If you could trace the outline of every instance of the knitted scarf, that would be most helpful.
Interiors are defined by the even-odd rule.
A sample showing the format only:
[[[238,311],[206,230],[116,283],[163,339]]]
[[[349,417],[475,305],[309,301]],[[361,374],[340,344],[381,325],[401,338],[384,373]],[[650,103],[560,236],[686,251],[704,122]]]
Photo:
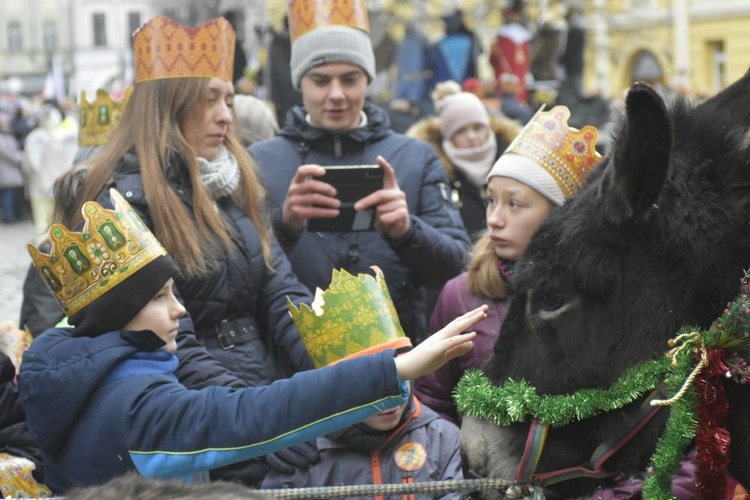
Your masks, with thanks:
[[[483,187],[486,183],[486,177],[492,166],[495,160],[497,152],[497,142],[494,134],[490,133],[487,140],[484,144],[471,148],[458,148],[454,146],[450,140],[443,140],[442,145],[444,151],[449,160],[462,172],[466,175],[467,179],[476,187]]]
[[[217,157],[211,161],[201,157],[197,158],[199,164],[201,181],[206,188],[210,193],[213,199],[217,200],[225,196],[231,195],[235,190],[239,184],[240,176],[239,169],[235,158],[228,151],[223,145],[219,151]]]

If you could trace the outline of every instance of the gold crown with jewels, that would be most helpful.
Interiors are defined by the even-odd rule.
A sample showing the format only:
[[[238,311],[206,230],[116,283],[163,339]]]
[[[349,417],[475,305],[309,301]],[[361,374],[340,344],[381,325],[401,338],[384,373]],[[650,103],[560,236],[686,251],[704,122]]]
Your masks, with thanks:
[[[95,98],[91,103],[87,99],[85,91],[81,91],[79,106],[79,124],[78,145],[84,147],[105,145],[109,140],[113,131],[120,121],[125,108],[132,92],[132,87],[127,87],[121,100],[116,101],[103,89],[97,89]]]
[[[166,17],[158,16],[147,21],[133,35],[136,83],[152,80],[183,77],[215,77],[232,82],[233,76],[235,41],[235,32],[228,20],[222,17],[216,18],[198,27],[186,26]]]
[[[84,223],[82,232],[72,232],[62,225],[53,223],[48,233],[51,245],[49,254],[42,253],[34,244],[28,244],[28,251],[36,268],[68,316],[73,315],[160,256],[167,255],[166,251],[125,199],[114,189],[110,189],[110,195],[115,210],[109,210],[92,201],[86,202],[82,208]]]
[[[287,5],[289,24],[290,38],[292,42],[304,34],[317,28],[329,26],[345,26],[359,29],[367,33],[370,33],[366,0],[288,0]]]
[[[288,298],[290,312],[316,368],[326,366],[342,360],[382,351],[390,348],[398,350],[411,348],[411,340],[404,334],[386,284],[382,271],[376,266],[372,266],[376,276],[365,274],[354,276],[344,270],[333,270],[331,283],[325,291],[316,288],[315,299],[311,305],[301,304],[298,310]]]
[[[601,158],[595,147],[599,134],[595,127],[588,125],[579,130],[568,126],[570,111],[566,106],[556,106],[548,111],[538,111],[507,148],[505,153],[517,153],[539,164],[555,179],[566,197],[570,197],[581,187],[588,172],[593,169]]]

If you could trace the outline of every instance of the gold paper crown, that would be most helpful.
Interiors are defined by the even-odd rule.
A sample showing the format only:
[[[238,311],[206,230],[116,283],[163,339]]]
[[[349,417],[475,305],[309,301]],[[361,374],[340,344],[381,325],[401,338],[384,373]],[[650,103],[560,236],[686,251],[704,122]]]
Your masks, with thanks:
[[[97,89],[96,98],[91,104],[87,100],[85,91],[81,91],[81,96],[79,106],[79,129],[78,142],[79,146],[100,146],[106,144],[109,140],[113,131],[119,122],[132,92],[132,87],[127,87],[123,97],[119,102],[112,99],[105,89]]]
[[[231,82],[233,77],[235,41],[235,33],[230,23],[223,17],[216,18],[199,27],[188,27],[166,17],[155,17],[144,24],[133,34],[136,83],[159,79],[183,77],[215,77]]]
[[[330,286],[326,291],[316,290],[315,300],[311,306],[302,303],[298,310],[289,299],[289,310],[315,366],[320,367],[329,365],[345,359],[378,352],[390,348],[397,349],[411,347],[411,342],[402,329],[381,270],[373,265],[376,275],[360,274],[356,277],[343,270],[334,270]]]
[[[595,127],[588,125],[579,130],[568,126],[570,111],[566,106],[556,106],[549,111],[538,111],[517,136],[504,153],[512,152],[530,159],[544,168],[556,181],[561,188],[566,198],[571,197],[583,184],[586,174],[594,167],[601,157],[594,148],[598,138],[598,132]]]
[[[345,26],[362,30],[369,34],[369,22],[366,4],[366,0],[288,0],[288,12],[290,36],[291,42],[306,33],[317,28],[336,25]]]
[[[81,233],[71,232],[61,224],[53,224],[49,231],[51,245],[49,254],[42,253],[32,243],[27,246],[34,265],[68,316],[76,313],[160,256],[168,254],[132,208],[115,189],[109,189],[115,210],[108,210],[93,201],[86,202],[81,209],[85,222]]]

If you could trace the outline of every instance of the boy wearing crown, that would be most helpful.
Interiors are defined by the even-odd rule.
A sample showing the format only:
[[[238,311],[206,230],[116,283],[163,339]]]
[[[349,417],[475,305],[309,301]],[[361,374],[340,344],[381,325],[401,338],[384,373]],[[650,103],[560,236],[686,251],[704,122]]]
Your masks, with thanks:
[[[462,270],[470,243],[459,214],[450,198],[450,190],[444,168],[430,144],[392,132],[386,112],[366,100],[368,86],[375,75],[375,59],[371,42],[365,0],[334,2],[311,0],[296,0],[288,3],[292,42],[290,63],[293,83],[302,93],[302,104],[288,111],[286,124],[277,137],[254,144],[248,150],[260,169],[273,208],[272,217],[274,232],[286,250],[294,272],[310,290],[328,285],[332,269],[346,269],[353,273],[367,272],[369,266],[378,265],[388,277],[392,295],[405,333],[417,343],[426,335],[426,304],[423,287],[439,287]],[[378,163],[384,175],[383,188],[357,201],[353,208],[359,211],[372,210],[376,229],[367,231],[321,232],[308,229],[309,219],[338,217],[341,203],[333,186],[320,177],[325,174],[324,166],[370,164]]]
[[[427,342],[396,358],[392,349],[298,374],[265,387],[241,389],[218,387],[189,390],[173,375],[178,363],[175,356],[178,321],[186,310],[173,293],[175,267],[170,256],[114,188],[110,193],[113,211],[91,201],[82,207],[84,221],[83,232],[77,234],[56,223],[50,230],[51,249],[49,256],[28,245],[35,266],[68,315],[72,328],[50,329],[37,338],[25,354],[18,381],[29,430],[43,453],[47,484],[56,495],[75,485],[99,484],[134,469],[145,477],[206,479],[208,470],[263,455],[327,433],[404,403],[408,394],[406,382],[469,350],[474,333],[459,334],[485,315],[486,308],[477,309],[454,322],[436,341]]]

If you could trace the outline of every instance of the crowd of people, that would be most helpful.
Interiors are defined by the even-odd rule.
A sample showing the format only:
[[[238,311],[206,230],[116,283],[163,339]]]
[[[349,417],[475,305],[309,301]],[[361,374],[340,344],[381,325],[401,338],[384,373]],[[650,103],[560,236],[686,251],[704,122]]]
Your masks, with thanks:
[[[597,129],[570,127],[571,112],[566,106],[520,113],[526,90],[511,71],[498,81],[497,91],[509,95],[499,106],[472,82],[473,40],[459,18],[450,18],[452,38],[439,47],[445,76],[432,90],[433,115],[421,117],[404,134],[392,130],[387,112],[366,97],[377,73],[364,3],[354,2],[309,22],[307,1],[289,3],[289,78],[300,99],[281,117],[259,99],[236,93],[235,36],[231,23],[221,16],[193,29],[163,16],[148,20],[133,36],[136,81],[104,140],[85,151],[74,143],[88,123],[70,124],[65,112],[48,102],[40,111],[35,129],[10,145],[0,142],[0,182],[3,217],[12,219],[5,192],[17,188],[4,175],[6,162],[26,181],[36,230],[20,325],[35,337],[18,367],[1,359],[3,430],[12,426],[12,440],[0,450],[30,462],[36,486],[73,498],[95,498],[105,483],[120,491],[142,487],[131,474],[154,480],[177,479],[229,488],[227,481],[258,489],[404,483],[462,479],[458,415],[451,394],[461,375],[489,358],[507,312],[514,268],[539,223],[576,193],[601,157],[595,148]],[[344,207],[334,186],[326,182],[326,166],[378,165],[383,184],[354,203],[353,210],[371,214],[371,226],[334,231],[314,229],[310,221],[338,218]],[[613,487],[596,491],[597,498],[631,498],[639,495],[639,477],[617,477]],[[690,455],[672,487],[679,498],[692,498],[694,488]],[[372,328],[371,317],[382,313],[392,320],[391,327]],[[567,155],[584,134],[592,147]],[[375,311],[373,296],[387,306]],[[331,356],[320,363],[317,348]]]

